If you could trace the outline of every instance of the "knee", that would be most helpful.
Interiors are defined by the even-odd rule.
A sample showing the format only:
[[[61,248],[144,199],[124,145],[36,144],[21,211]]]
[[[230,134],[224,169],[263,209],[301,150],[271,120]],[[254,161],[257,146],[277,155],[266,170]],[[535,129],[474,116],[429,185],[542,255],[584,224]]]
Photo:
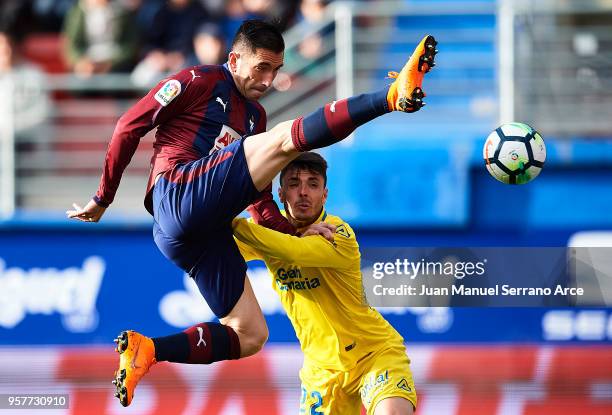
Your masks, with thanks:
[[[250,333],[240,336],[241,357],[247,357],[255,354],[261,350],[267,341],[269,336],[269,332],[267,326],[266,326]]]

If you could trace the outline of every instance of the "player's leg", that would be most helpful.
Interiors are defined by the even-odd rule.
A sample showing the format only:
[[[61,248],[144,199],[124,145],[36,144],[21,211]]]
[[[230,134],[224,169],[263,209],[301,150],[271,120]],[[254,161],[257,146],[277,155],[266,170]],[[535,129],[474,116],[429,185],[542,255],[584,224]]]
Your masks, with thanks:
[[[426,36],[419,44],[400,73],[391,73],[396,79],[391,86],[375,92],[335,101],[320,108],[307,116],[280,123],[269,131],[245,139],[244,146],[245,155],[253,182],[258,190],[263,190],[283,167],[296,157],[301,152],[329,146],[349,136],[357,127],[391,111],[415,112],[424,105],[422,101],[424,94],[421,88],[424,74],[434,66],[436,40],[431,36]]]
[[[154,238],[157,245],[164,254],[184,269],[188,270],[211,309],[220,319],[222,323],[210,322],[200,323],[180,332],[161,337],[150,338],[134,331],[123,331],[116,340],[120,357],[119,369],[115,374],[116,396],[124,406],[128,406],[133,398],[135,388],[141,379],[156,362],[165,361],[178,363],[207,364],[219,361],[236,359],[253,354],[261,349],[267,338],[268,332],[265,320],[246,276],[246,265],[234,241],[231,226],[213,231],[215,238],[187,242],[166,236],[156,221],[154,228]]]
[[[246,265],[235,244],[230,227],[224,232],[218,231],[215,239],[207,244],[201,243],[202,254],[191,270],[190,275],[195,281],[200,291],[213,311],[220,319],[220,323],[212,322],[199,323],[181,332],[161,337],[150,338],[132,331],[122,332],[118,338],[118,350],[121,354],[120,367],[114,382],[117,388],[117,396],[124,406],[129,406],[134,395],[134,390],[140,380],[156,362],[163,361],[194,364],[209,364],[219,361],[236,359],[254,354],[261,348],[267,339],[268,332],[265,320],[246,275]],[[156,225],[155,239],[158,246],[166,244],[165,240],[173,241],[172,237],[163,239],[163,234]],[[188,251],[192,250],[189,245],[183,247],[179,241],[178,245],[164,246],[169,251],[176,249]],[[132,359],[136,359],[136,365],[131,365]]]
[[[417,396],[410,368],[410,361],[407,357],[405,347],[400,342],[390,348],[374,354],[363,363],[369,366],[363,375],[360,387],[360,394],[368,415],[410,415],[414,413],[417,403]]]
[[[396,397],[390,397],[379,401],[375,408],[374,415],[414,415],[414,408],[411,402],[404,398]]]
[[[200,292],[213,312],[219,319],[219,323],[201,323],[186,330],[182,333],[161,338],[154,338],[157,360],[163,360],[182,363],[201,363],[206,364],[222,360],[235,359],[252,355],[261,349],[267,340],[268,332],[266,322],[246,274],[247,267],[233,238],[231,225],[213,230],[214,237],[200,243],[201,253],[197,261],[192,267],[189,274],[194,280]]]
[[[155,221],[155,242],[163,254],[192,276],[209,307],[220,320],[223,330],[211,324],[194,326],[186,331],[190,337],[190,348],[171,346],[161,348],[169,350],[167,360],[176,362],[185,361],[190,353],[189,363],[207,363],[228,358],[232,359],[252,355],[262,348],[268,336],[267,325],[246,275],[246,265],[233,237],[231,222],[257,195],[245,162],[242,141],[238,141],[204,158],[167,173],[156,183],[153,196]],[[229,339],[212,340],[213,344],[228,345],[224,348],[232,351],[224,357],[218,349],[209,356],[205,350],[193,346],[204,342],[209,343],[207,336],[217,333],[229,332]],[[173,350],[184,350],[182,355],[173,354]],[[184,338],[179,336],[177,341],[185,343]]]
[[[206,297],[209,301],[209,305],[213,302],[213,311],[224,316],[219,318],[219,322],[200,323],[176,334],[152,339],[155,345],[156,360],[179,363],[208,364],[224,360],[232,360],[252,355],[261,350],[268,337],[268,329],[263,314],[255,296],[248,278],[244,277],[243,285],[236,285],[235,290],[239,290],[244,287],[241,295],[229,313],[218,308],[219,304],[214,305],[214,300],[210,300],[212,295],[208,286],[204,287],[198,284],[200,290],[206,290]]]
[[[323,414],[327,415],[344,414],[359,414],[361,403],[360,398],[358,394],[348,394],[346,391],[346,372],[324,369],[311,366],[306,363],[300,371],[301,389],[300,407],[299,414]]]
[[[268,327],[249,280],[245,276],[244,289],[240,298],[228,315],[220,319],[221,323],[232,328],[239,338],[240,350],[240,357],[246,357],[254,354],[261,350],[268,338]]]

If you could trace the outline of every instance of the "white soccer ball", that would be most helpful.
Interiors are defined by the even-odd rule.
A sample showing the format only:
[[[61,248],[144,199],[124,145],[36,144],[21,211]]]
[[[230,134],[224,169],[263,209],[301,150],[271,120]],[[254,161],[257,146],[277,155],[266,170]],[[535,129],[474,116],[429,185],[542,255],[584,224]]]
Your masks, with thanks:
[[[486,168],[493,177],[506,184],[524,184],[530,182],[539,175],[546,159],[546,148],[543,139],[539,133],[527,124],[515,122],[502,125],[488,136],[483,147],[483,156]]]

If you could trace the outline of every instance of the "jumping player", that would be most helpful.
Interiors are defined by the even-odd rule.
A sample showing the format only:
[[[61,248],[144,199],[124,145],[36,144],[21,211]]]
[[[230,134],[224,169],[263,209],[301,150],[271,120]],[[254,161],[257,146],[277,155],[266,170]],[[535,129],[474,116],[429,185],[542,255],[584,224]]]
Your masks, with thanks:
[[[348,224],[338,217],[330,215],[323,209],[329,192],[326,186],[327,162],[316,153],[306,151],[281,170],[279,196],[285,206],[287,219],[296,227],[303,229],[314,223],[324,222],[336,226],[334,243],[319,236],[298,237],[285,234],[239,219],[233,220],[234,234],[245,260],[263,259],[272,277],[272,283],[295,330],[305,356],[304,365],[300,373],[302,384],[300,414],[327,414],[358,415],[362,403],[370,415],[392,414],[401,415],[413,414],[417,401],[409,360],[401,336],[377,311],[369,306],[364,297],[360,266],[360,251],[354,232]]]
[[[390,111],[415,112],[423,106],[421,86],[424,74],[433,66],[436,42],[430,35],[424,38],[391,86],[379,91],[333,102],[304,117],[284,122],[265,133],[265,112],[256,102],[270,86],[283,63],[284,43],[280,32],[271,25],[260,21],[245,21],[236,34],[227,64],[219,66],[199,66],[188,68],[161,82],[121,117],[110,142],[98,191],[84,208],[74,204],[74,210],[67,211],[67,217],[89,222],[98,222],[114,197],[122,174],[134,153],[141,137],[153,128],[157,128],[145,205],[154,218],[153,237],[160,251],[194,279],[202,295],[221,323],[201,323],[177,334],[152,339],[132,331],[122,332],[117,339],[120,365],[115,377],[116,395],[124,406],[129,405],[138,382],[156,361],[208,364],[212,362],[249,356],[259,351],[267,339],[268,330],[262,313],[246,275],[246,265],[234,241],[231,226],[232,219],[258,198],[254,211],[271,226],[284,232],[293,233],[295,229],[280,216],[269,191],[262,195],[278,172],[301,152],[330,145],[344,139],[358,126]]]

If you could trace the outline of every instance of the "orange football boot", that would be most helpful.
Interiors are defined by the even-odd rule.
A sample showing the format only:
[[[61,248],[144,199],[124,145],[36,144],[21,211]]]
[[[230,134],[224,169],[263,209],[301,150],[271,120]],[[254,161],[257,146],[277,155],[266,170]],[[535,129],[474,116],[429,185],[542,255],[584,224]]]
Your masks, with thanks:
[[[155,355],[155,349],[153,341],[149,338],[134,331],[122,331],[114,341],[118,344],[115,350],[120,354],[120,360],[119,369],[115,373],[115,378],[112,382],[116,388],[115,395],[124,407],[129,406],[133,398],[135,388],[140,380],[156,362]]]
[[[436,49],[437,43],[433,36],[427,35],[421,41],[400,73],[394,72],[389,72],[388,76],[395,79],[388,92],[387,97],[388,106],[390,110],[408,112],[413,112],[418,111],[424,105],[423,98],[425,95],[421,87],[424,75],[426,73],[435,66],[435,56],[439,50]]]

